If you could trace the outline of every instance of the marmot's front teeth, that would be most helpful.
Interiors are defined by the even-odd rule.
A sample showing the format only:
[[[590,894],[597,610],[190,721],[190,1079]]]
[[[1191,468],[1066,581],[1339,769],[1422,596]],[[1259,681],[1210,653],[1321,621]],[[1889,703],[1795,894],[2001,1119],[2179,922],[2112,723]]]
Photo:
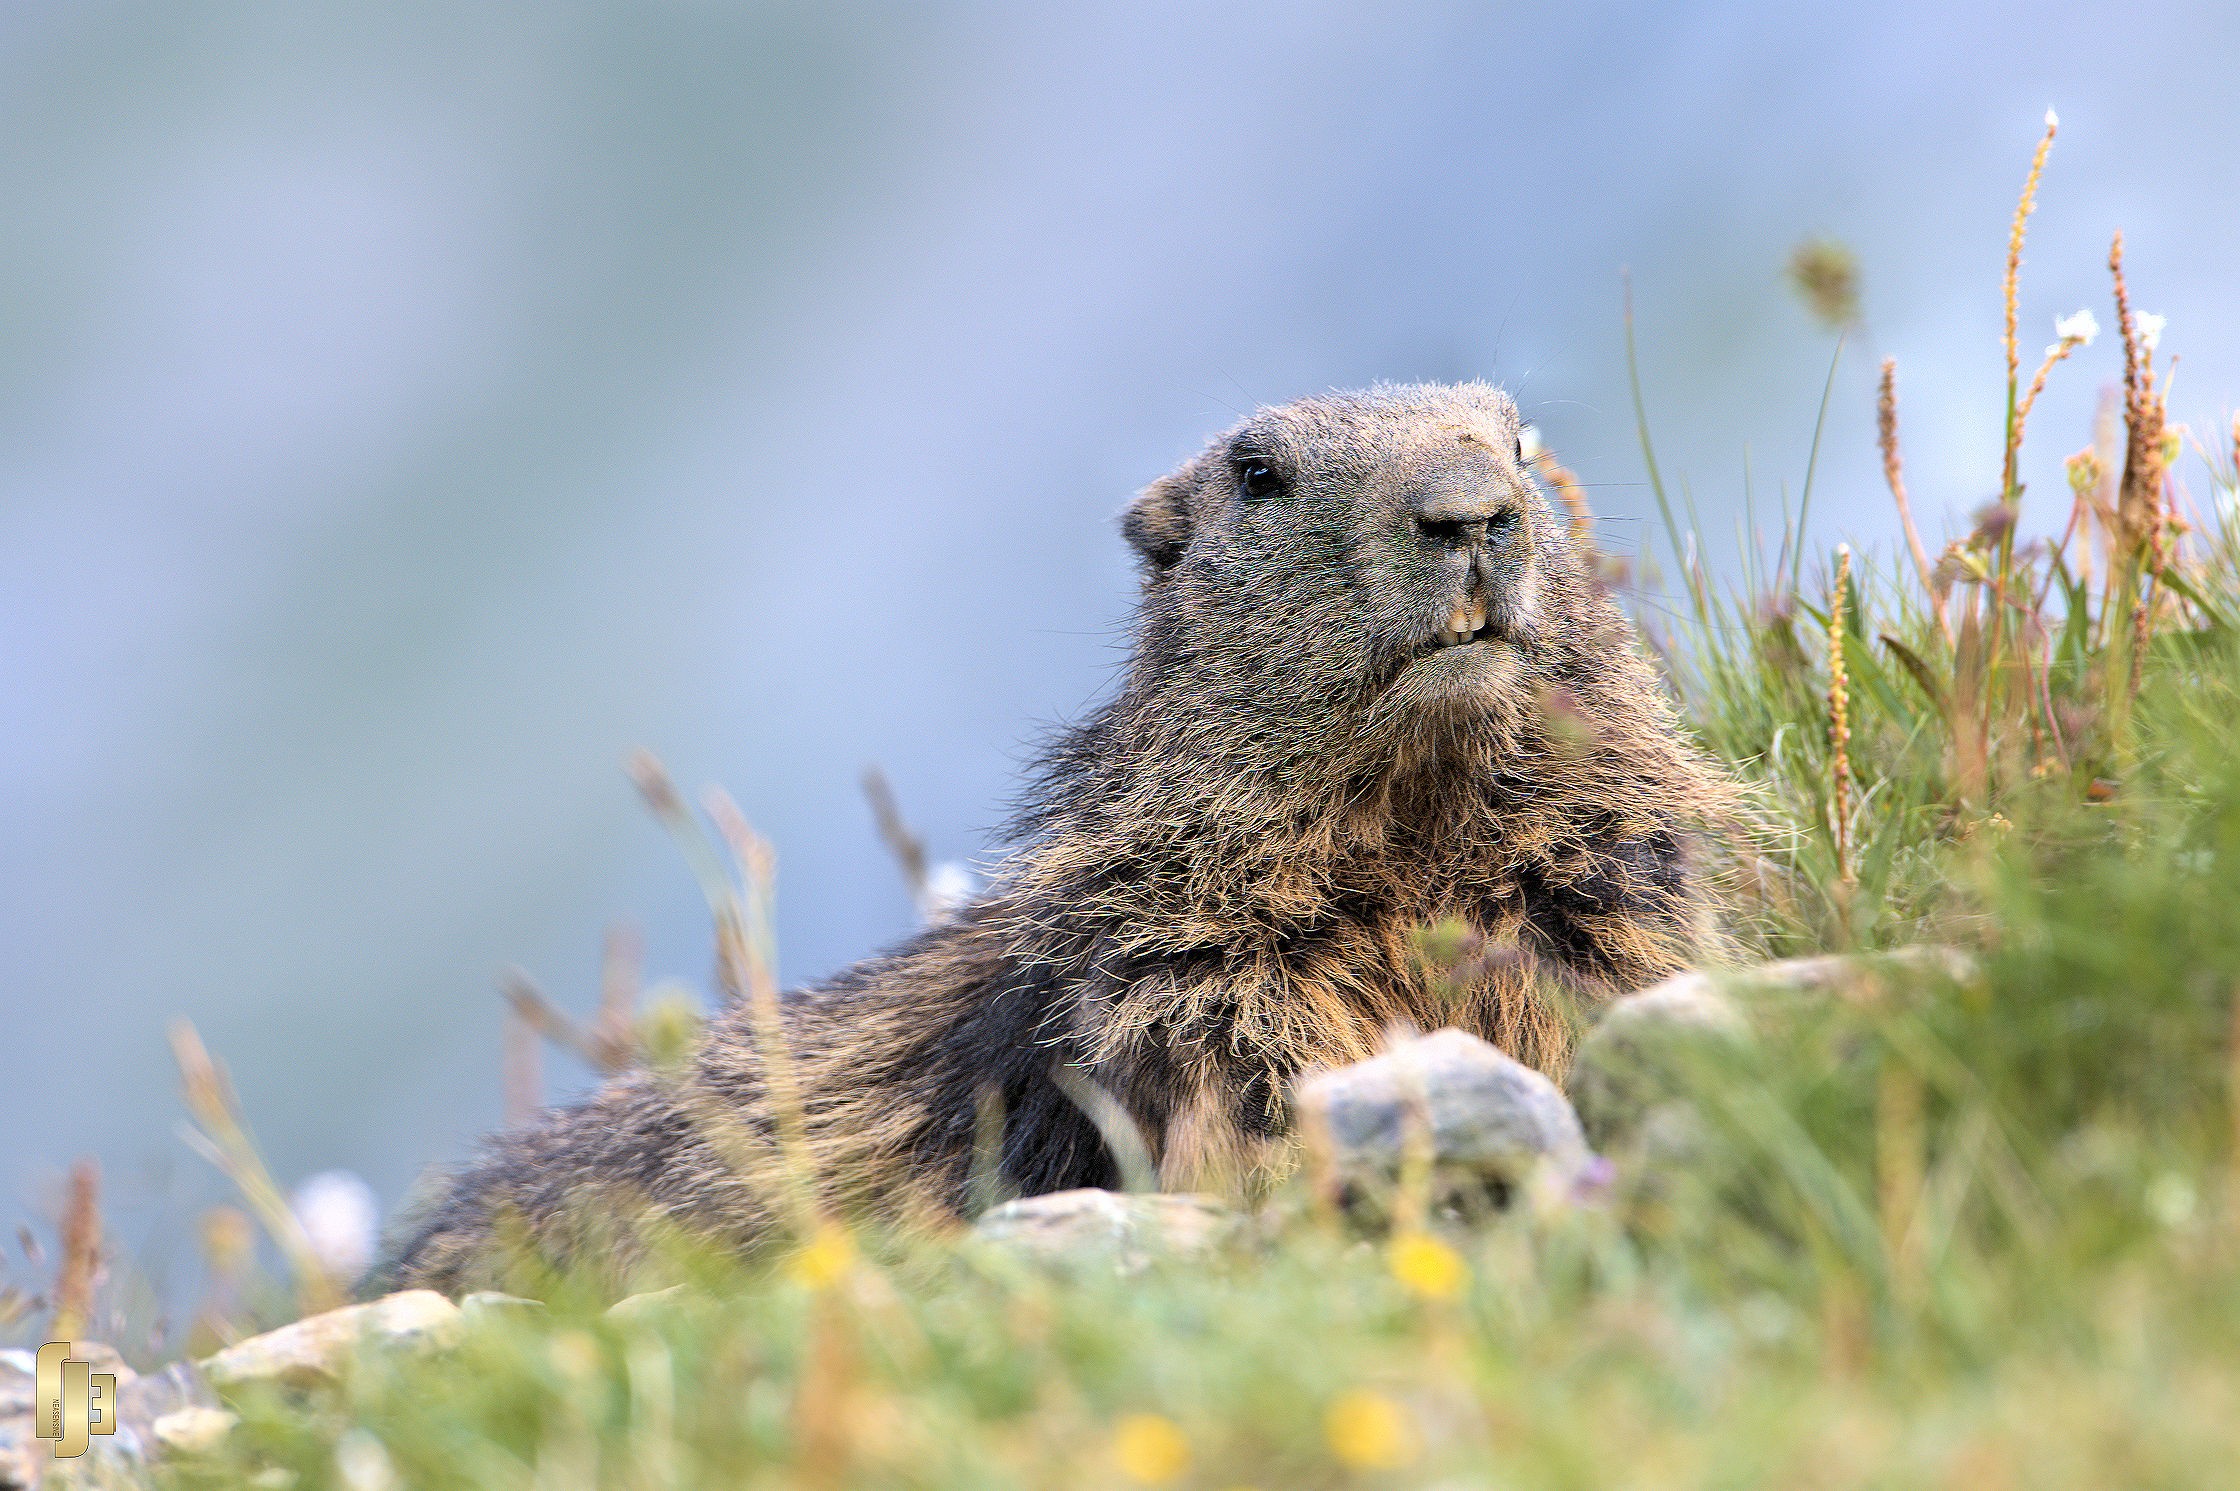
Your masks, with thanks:
[[[1468,642],[1486,624],[1487,608],[1482,598],[1472,597],[1454,609],[1438,633],[1441,644],[1451,646]]]

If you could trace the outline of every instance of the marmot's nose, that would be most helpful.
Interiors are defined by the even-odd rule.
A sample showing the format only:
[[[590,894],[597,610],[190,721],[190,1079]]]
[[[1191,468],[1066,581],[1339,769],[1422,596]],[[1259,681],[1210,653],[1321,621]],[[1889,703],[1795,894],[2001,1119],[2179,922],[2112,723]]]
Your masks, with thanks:
[[[1511,509],[1501,494],[1472,486],[1433,485],[1417,488],[1408,499],[1417,528],[1428,538],[1452,548],[1474,547],[1485,543],[1490,528],[1499,527]]]
[[[1416,519],[1418,528],[1428,537],[1451,548],[1467,548],[1483,544],[1487,531],[1487,521],[1483,518],[1450,518],[1419,514]]]

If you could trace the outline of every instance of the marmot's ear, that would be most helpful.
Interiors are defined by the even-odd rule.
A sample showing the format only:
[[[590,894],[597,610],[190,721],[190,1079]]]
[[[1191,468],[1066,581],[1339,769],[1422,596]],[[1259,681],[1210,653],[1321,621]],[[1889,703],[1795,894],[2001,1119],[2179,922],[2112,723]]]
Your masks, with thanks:
[[[1167,571],[1182,557],[1191,538],[1193,522],[1189,506],[1190,483],[1184,472],[1167,475],[1147,486],[1128,507],[1122,521],[1122,533],[1138,553],[1154,576]]]

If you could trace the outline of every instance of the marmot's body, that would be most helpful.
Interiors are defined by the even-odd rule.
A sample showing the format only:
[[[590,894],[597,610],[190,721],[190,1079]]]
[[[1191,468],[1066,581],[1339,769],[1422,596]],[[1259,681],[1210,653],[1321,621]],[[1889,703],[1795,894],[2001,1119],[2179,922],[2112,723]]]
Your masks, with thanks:
[[[1392,1022],[1465,1028],[1546,1065],[1565,1050],[1550,989],[1590,1002],[1658,979],[1706,949],[1710,920],[1690,827],[1725,800],[1725,783],[1686,746],[1629,629],[1520,465],[1516,408],[1503,393],[1475,384],[1386,388],[1262,411],[1138,497],[1123,525],[1145,566],[1133,661],[1120,693],[1060,739],[1038,768],[1004,872],[959,918],[784,1001],[783,1027],[820,1189],[844,1213],[894,1218],[960,1213],[973,1195],[976,1135],[1000,1114],[1000,1183],[1021,1194],[1116,1182],[1116,1164],[1098,1130],[1052,1074],[1070,1065],[1118,1100],[1165,1178],[1180,1183],[1243,1160],[1282,1128],[1287,1091],[1302,1070],[1371,1056]],[[749,1010],[724,1011],[683,1075],[633,1074],[496,1142],[419,1220],[392,1260],[387,1281],[461,1288],[484,1270],[493,1237],[515,1231],[561,1262],[579,1248],[586,1207],[612,1218],[616,1199],[653,1208],[689,1231],[746,1247],[769,1232],[781,1200],[741,1153],[769,1151],[773,1120]],[[1514,954],[1476,959],[1460,988],[1425,970],[1417,932],[1439,921],[1460,921]]]

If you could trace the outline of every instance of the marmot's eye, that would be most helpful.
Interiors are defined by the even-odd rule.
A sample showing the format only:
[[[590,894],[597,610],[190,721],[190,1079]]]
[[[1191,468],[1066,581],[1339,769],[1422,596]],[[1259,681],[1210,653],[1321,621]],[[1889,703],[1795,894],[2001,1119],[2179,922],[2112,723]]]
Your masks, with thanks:
[[[1282,479],[1267,461],[1256,458],[1246,458],[1237,463],[1238,480],[1245,496],[1254,500],[1274,495],[1282,490]]]

